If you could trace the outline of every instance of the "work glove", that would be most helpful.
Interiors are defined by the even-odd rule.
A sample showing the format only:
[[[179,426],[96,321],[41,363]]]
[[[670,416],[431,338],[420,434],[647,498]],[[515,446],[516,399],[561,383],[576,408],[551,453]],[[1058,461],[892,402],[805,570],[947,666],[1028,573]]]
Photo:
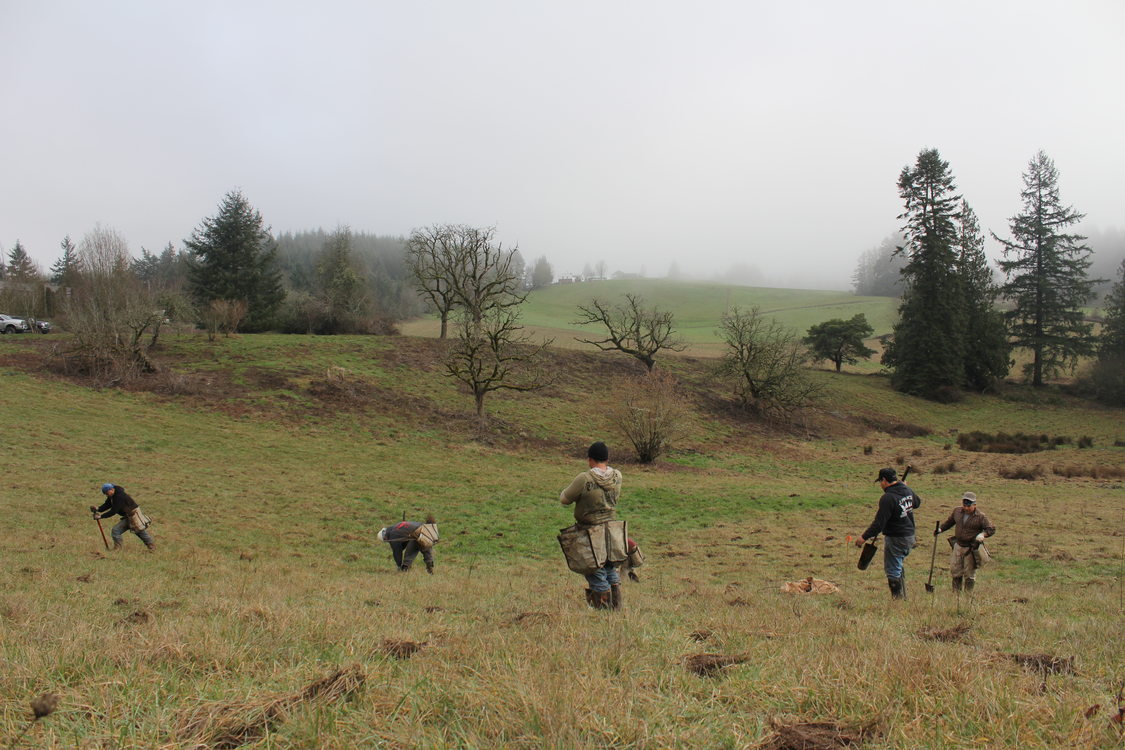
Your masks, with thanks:
[[[93,505],[92,505],[90,506],[89,507],[89,511],[92,513],[97,513],[97,506]]]
[[[101,519],[102,517],[100,513],[94,512],[92,517],[96,520]]]
[[[933,534],[936,538],[941,532],[939,527],[935,527]]]
[[[973,540],[978,544],[984,541],[986,536],[984,532],[979,532]]]

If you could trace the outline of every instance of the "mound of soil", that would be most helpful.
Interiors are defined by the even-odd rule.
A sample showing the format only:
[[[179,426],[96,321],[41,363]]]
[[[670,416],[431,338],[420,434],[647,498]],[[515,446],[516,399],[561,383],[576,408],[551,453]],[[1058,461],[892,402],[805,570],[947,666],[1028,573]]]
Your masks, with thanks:
[[[931,627],[922,628],[918,633],[919,637],[930,640],[935,640],[943,642],[957,642],[966,640],[971,628],[968,624],[960,624],[948,629],[929,628]]]
[[[710,677],[720,674],[722,670],[728,667],[746,662],[749,656],[744,655],[728,655],[709,653],[701,653],[685,657],[684,662],[685,668],[699,676]]]
[[[757,747],[763,750],[831,750],[844,747],[857,747],[872,734],[869,730],[850,728],[834,722],[808,722],[777,726],[773,735]]]

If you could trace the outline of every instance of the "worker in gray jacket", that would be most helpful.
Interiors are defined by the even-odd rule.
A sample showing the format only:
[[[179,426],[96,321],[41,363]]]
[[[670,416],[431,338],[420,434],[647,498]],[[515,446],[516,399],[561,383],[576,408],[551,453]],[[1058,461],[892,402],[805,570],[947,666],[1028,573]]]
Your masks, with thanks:
[[[421,552],[428,574],[434,574],[434,559],[431,544],[419,539],[419,533],[423,526],[435,524],[431,516],[425,524],[418,522],[403,521],[392,526],[382,528],[378,534],[378,540],[389,543],[394,561],[399,570],[403,572],[409,571],[419,552]]]

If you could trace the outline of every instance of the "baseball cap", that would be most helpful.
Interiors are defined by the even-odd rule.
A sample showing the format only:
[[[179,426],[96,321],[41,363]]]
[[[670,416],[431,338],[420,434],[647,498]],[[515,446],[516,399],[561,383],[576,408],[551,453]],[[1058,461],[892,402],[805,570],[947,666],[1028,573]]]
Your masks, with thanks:
[[[881,468],[879,471],[875,480],[876,483],[880,481],[885,480],[892,483],[898,481],[897,472],[892,468]]]
[[[969,504],[976,504],[976,494],[970,491],[964,493],[962,499],[963,502]]]
[[[101,487],[101,492],[104,494],[108,493],[115,486],[111,483],[104,483]]]

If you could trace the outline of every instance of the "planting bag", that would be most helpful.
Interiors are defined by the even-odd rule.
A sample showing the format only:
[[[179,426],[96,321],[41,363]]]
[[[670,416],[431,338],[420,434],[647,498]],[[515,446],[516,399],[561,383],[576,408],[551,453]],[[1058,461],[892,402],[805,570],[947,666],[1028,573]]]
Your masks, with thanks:
[[[151,519],[141,511],[139,507],[129,514],[128,519],[129,526],[132,531],[137,532],[146,530],[151,523]]]
[[[437,524],[423,524],[414,532],[413,536],[419,547],[423,549],[431,549],[439,540],[439,534]]]
[[[979,569],[991,561],[991,557],[983,541],[972,553],[974,558],[975,567]]]
[[[627,523],[623,521],[612,521],[594,525],[584,525],[576,524],[560,530],[557,538],[570,570],[583,575],[588,575],[603,567],[608,563],[623,563],[627,558]]]

